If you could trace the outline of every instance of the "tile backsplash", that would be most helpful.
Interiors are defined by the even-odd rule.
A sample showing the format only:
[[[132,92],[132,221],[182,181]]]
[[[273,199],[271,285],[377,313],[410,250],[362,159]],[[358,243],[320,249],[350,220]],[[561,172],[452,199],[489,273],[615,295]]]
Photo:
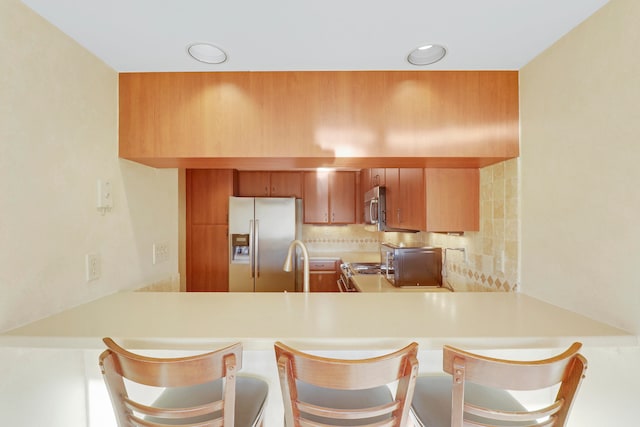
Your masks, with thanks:
[[[365,225],[333,226],[320,226],[304,225],[302,231],[302,239],[311,252],[378,251],[380,242],[404,243],[408,244],[422,242],[444,248],[464,248],[464,252],[455,250],[444,250],[443,255],[446,261],[443,271],[446,283],[457,291],[493,291],[506,292],[517,291],[519,286],[519,204],[518,159],[513,159],[480,169],[480,232],[465,232],[462,236],[428,232],[416,233],[387,233],[371,231]]]

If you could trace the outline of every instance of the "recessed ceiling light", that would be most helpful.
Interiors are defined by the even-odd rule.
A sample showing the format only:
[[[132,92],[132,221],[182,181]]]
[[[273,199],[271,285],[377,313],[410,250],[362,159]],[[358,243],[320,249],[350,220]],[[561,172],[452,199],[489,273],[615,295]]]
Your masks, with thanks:
[[[226,53],[219,48],[211,44],[205,43],[195,43],[188,46],[187,50],[190,56],[199,61],[204,63],[211,64],[218,64],[222,63],[226,61],[227,57]]]
[[[432,64],[441,60],[446,54],[446,50],[443,46],[432,44],[419,47],[415,49],[408,55],[407,59],[411,64],[418,65],[427,65]]]

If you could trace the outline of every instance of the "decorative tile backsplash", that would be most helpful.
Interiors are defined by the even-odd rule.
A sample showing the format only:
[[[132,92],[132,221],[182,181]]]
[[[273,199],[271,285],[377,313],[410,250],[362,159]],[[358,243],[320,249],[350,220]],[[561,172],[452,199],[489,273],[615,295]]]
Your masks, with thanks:
[[[381,233],[367,230],[365,226],[361,225],[329,226],[323,226],[303,225],[302,234],[302,239],[310,252],[329,252],[333,251],[340,252],[359,251],[366,252],[379,250],[380,237]]]
[[[303,225],[302,238],[310,251],[314,252],[377,251],[381,242],[403,243],[407,244],[423,242],[427,244],[444,248],[465,248],[464,252],[455,250],[443,250],[443,257],[446,262],[443,268],[444,282],[457,291],[489,291],[508,292],[517,291],[519,286],[519,205],[518,158],[480,169],[480,232],[465,232],[462,236],[437,233],[386,233],[373,231],[362,225],[336,226],[319,226]]]

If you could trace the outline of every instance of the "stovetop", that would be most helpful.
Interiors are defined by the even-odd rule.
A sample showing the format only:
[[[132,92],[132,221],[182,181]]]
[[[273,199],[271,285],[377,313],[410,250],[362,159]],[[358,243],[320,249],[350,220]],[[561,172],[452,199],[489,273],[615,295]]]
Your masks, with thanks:
[[[355,263],[350,263],[349,268],[353,274],[378,274],[386,271],[386,266],[381,265],[381,263],[377,262],[359,262]]]

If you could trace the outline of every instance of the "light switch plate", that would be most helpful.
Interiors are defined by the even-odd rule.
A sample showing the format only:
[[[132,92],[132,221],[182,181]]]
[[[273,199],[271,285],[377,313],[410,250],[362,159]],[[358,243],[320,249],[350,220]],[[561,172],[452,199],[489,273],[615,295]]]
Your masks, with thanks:
[[[98,195],[97,206],[100,209],[111,209],[113,206],[113,199],[111,182],[107,180],[97,180],[97,191]]]

